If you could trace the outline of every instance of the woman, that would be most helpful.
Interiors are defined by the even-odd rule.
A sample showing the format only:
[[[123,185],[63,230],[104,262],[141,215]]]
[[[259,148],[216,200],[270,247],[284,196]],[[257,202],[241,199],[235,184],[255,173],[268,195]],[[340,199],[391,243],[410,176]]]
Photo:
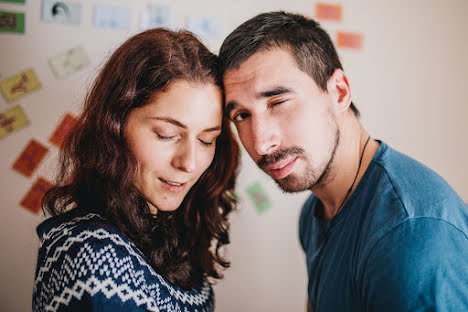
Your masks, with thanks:
[[[44,196],[43,206],[53,216],[38,227],[40,242],[33,297],[33,310],[158,311],[213,311],[214,300],[210,282],[221,277],[220,268],[230,265],[219,253],[221,247],[229,242],[227,216],[235,207],[233,191],[238,159],[238,146],[223,116],[222,96],[216,68],[217,58],[189,33],[155,29],[133,36],[114,52],[101,71],[86,99],[83,112],[76,127],[63,146],[58,184]]]

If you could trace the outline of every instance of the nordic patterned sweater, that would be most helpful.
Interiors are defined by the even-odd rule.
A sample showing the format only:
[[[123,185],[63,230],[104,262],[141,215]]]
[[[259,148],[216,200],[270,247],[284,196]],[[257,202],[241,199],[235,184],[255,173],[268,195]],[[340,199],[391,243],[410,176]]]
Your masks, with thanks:
[[[149,265],[140,251],[114,227],[108,224],[97,214],[78,215],[74,210],[64,215],[48,219],[38,226],[37,231],[40,239],[36,272],[34,284],[32,307],[34,311],[118,311],[203,312],[214,311],[214,298],[211,286],[206,281],[200,288],[187,291],[170,284]]]

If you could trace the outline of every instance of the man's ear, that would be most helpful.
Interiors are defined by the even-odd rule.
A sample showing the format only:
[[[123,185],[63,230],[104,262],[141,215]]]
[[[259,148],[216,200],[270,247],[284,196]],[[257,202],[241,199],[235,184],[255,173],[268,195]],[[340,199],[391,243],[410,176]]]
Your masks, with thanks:
[[[334,111],[338,114],[346,111],[349,107],[351,103],[351,92],[349,84],[347,77],[344,72],[340,69],[336,69],[327,82],[327,86],[328,92],[333,98],[335,107],[334,106]]]

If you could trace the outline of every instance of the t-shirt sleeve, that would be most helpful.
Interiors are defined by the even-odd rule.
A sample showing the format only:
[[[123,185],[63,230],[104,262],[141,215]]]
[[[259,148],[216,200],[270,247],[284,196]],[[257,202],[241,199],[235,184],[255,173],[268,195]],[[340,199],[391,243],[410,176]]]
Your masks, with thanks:
[[[44,265],[39,268],[33,301],[33,310],[74,311],[147,311],[147,304],[151,301],[142,289],[136,286],[144,287],[145,282],[135,268],[135,263],[124,247],[114,244],[109,238],[111,234],[106,232],[99,233],[100,237],[89,237],[81,242],[80,239],[91,232],[82,232],[81,235],[58,245],[45,260]],[[34,305],[37,301],[39,305]]]
[[[393,311],[468,311],[468,236],[453,225],[445,221],[432,218],[414,218],[403,222],[379,239],[362,263],[361,277],[358,284],[362,303],[366,311],[384,312]]]

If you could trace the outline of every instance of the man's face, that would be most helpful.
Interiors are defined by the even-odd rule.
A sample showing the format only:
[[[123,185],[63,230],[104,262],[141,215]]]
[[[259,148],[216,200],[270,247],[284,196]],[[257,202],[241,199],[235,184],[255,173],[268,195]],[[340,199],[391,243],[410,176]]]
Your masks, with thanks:
[[[237,128],[241,141],[252,158],[262,170],[271,176],[285,192],[297,192],[321,185],[326,179],[331,167],[340,136],[335,114],[333,96],[328,92],[321,90],[310,76],[299,69],[294,58],[286,49],[274,49],[256,53],[238,67],[227,71],[224,76],[226,104],[226,112]]]

